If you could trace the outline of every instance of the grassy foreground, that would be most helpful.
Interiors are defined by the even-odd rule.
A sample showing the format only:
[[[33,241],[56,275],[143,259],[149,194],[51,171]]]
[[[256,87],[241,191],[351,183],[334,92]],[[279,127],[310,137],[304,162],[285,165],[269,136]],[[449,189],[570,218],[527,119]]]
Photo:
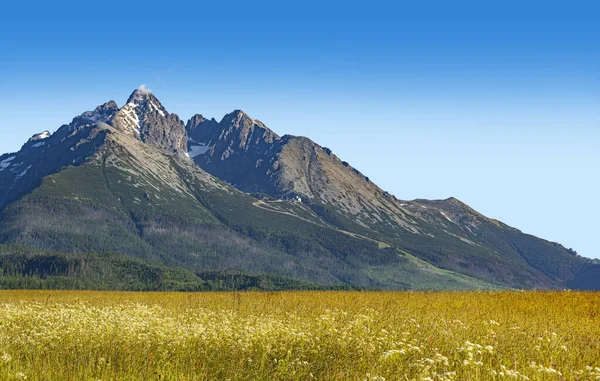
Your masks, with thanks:
[[[600,380],[600,293],[566,292],[472,292],[468,293],[356,292],[218,293],[139,293],[40,291],[0,291],[0,380],[382,380]]]

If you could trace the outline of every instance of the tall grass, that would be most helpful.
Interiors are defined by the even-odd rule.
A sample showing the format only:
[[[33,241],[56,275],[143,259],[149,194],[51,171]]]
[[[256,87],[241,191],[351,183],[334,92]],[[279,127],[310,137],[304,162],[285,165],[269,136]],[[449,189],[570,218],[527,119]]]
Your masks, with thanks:
[[[371,292],[207,293],[153,293],[4,291],[0,295],[0,380],[375,380],[600,380],[600,294],[579,292],[524,292],[416,293]]]

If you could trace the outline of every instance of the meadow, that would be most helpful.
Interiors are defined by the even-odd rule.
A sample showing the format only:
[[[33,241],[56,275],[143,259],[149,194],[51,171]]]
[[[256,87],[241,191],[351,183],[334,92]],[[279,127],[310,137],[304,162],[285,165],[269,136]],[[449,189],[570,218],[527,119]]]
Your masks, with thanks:
[[[0,291],[0,380],[367,380],[600,380],[600,293],[569,292],[337,292],[227,293],[150,293],[43,291]]]

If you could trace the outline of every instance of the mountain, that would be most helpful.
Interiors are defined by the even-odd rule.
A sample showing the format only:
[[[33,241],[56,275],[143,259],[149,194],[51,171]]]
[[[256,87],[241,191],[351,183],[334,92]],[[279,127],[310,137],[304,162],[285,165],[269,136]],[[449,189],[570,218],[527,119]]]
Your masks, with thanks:
[[[125,105],[119,108],[113,100],[80,115],[51,134],[47,130],[30,138],[18,152],[0,156],[0,244],[21,248],[18,253],[0,251],[0,266],[11,258],[29,258],[27,263],[44,263],[52,268],[62,268],[65,258],[91,257],[97,265],[70,275],[87,278],[99,267],[107,268],[106,284],[116,284],[114,274],[124,274],[133,265],[125,260],[106,262],[106,258],[128,258],[165,275],[162,279],[184,276],[188,288],[201,289],[208,283],[222,282],[233,273],[243,277],[280,277],[276,284],[346,286],[392,289],[561,288],[573,284],[594,288],[589,276],[593,263],[558,244],[542,240],[483,216],[456,199],[402,201],[382,190],[360,172],[308,138],[287,135],[280,137],[261,122],[236,109],[219,122],[196,114],[185,125],[177,115],[169,113],[151,91],[142,86],[131,94]],[[100,288],[102,278],[92,277],[96,283],[85,283]]]
[[[148,90],[142,86],[131,94],[126,103],[121,109],[117,111],[111,119],[112,125],[121,131],[131,134],[143,142],[169,152],[176,154],[183,154],[187,152],[187,138],[184,125],[177,115],[168,113],[158,99]]]
[[[493,282],[516,287],[563,287],[566,281],[574,278],[590,263],[558,244],[539,239],[482,215],[455,198],[434,201],[422,200],[400,200],[381,189],[366,176],[338,157],[330,149],[321,146],[307,138],[287,135],[280,137],[262,123],[237,110],[227,115],[218,123],[198,115],[190,119],[186,125],[190,155],[201,168],[244,191],[252,193],[270,208],[277,208],[283,200],[299,200],[331,227],[367,237],[411,253],[438,267]]]

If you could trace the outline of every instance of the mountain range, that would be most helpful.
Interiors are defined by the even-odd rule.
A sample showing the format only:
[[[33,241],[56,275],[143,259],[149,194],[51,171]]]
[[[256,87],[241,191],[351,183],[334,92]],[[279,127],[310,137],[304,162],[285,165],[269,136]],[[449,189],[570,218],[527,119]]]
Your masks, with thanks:
[[[242,284],[261,289],[305,288],[444,289],[552,289],[573,288],[596,289],[600,288],[599,264],[557,243],[535,237],[479,213],[455,198],[440,200],[401,200],[385,191],[330,150],[305,137],[278,134],[238,109],[218,121],[196,114],[185,123],[176,115],[169,113],[152,92],[140,86],[121,108],[112,100],[78,116],[52,133],[45,131],[31,137],[18,152],[0,155],[0,287],[63,287],[141,289],[232,289]],[[396,163],[381,163],[389,167],[390,176],[399,176]]]

